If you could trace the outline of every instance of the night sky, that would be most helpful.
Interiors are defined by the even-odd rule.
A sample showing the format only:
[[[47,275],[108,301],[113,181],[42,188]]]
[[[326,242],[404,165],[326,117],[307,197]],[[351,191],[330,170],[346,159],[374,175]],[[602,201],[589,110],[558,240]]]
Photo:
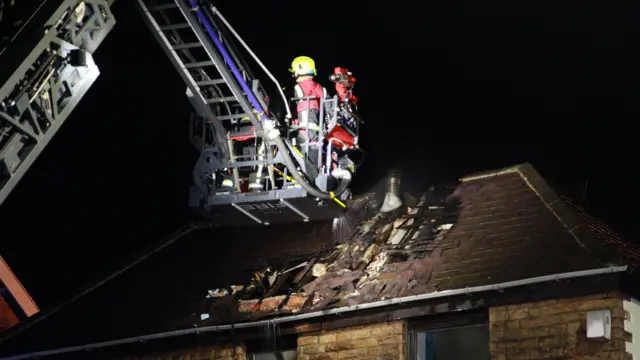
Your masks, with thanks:
[[[293,82],[287,70],[293,57],[305,55],[315,58],[320,80],[331,90],[328,76],[335,65],[351,69],[358,80],[355,90],[365,122],[361,141],[367,157],[355,183],[356,190],[365,191],[379,181],[389,167],[403,170],[403,184],[415,192],[437,182],[450,181],[467,174],[530,161],[550,182],[573,190],[581,179],[588,179],[588,200],[593,212],[632,236],[640,234],[634,227],[635,205],[638,201],[635,126],[640,110],[639,34],[636,17],[640,9],[638,1],[492,1],[450,1],[377,3],[361,6],[354,2],[333,1],[323,2],[277,1],[219,5],[224,14],[284,86]],[[43,309],[65,298],[169,232],[196,217],[187,207],[191,170],[198,153],[188,143],[188,119],[190,107],[184,94],[185,86],[129,1],[117,1],[113,9],[118,24],[94,56],[102,75],[55,138],[0,209],[2,232],[1,252]]]

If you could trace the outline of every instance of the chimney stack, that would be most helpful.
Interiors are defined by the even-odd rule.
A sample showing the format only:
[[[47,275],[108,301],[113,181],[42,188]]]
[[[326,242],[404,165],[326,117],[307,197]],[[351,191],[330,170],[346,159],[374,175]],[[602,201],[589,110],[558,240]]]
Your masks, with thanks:
[[[388,172],[386,182],[386,192],[384,201],[380,210],[382,212],[390,212],[397,209],[403,205],[403,202],[399,195],[400,178],[401,176],[400,172],[396,170],[392,170]]]

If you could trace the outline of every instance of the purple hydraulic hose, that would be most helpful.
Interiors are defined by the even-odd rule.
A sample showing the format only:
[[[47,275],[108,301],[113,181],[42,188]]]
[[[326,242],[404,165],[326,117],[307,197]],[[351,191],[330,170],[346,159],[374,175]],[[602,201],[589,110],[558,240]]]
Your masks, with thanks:
[[[201,22],[205,28],[214,44],[226,62],[229,68],[247,96],[254,109],[257,110],[261,117],[261,121],[268,120],[264,113],[264,110],[248,85],[244,80],[233,60],[217,36],[205,13],[200,8],[197,0],[189,0],[189,4],[196,13]]]

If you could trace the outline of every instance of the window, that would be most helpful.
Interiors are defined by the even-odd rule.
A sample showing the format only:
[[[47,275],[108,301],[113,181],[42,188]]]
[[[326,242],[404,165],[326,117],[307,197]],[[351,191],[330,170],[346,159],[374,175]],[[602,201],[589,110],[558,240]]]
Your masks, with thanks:
[[[420,331],[416,332],[416,360],[455,360],[459,359],[478,360],[491,360],[489,344],[489,332],[486,325],[474,325],[464,327],[445,329],[430,331]]]
[[[297,360],[297,336],[293,335],[288,335],[279,334],[277,330],[265,338],[245,342],[249,354],[251,354],[247,359],[254,360]]]
[[[466,317],[464,313],[457,313],[453,316],[425,318],[419,321],[412,321],[409,325],[410,334],[409,351],[409,359],[414,360],[491,360],[489,327],[484,314],[475,314]]]
[[[252,360],[297,360],[297,352],[294,348],[293,350],[289,350],[269,352],[257,353],[253,354]]]

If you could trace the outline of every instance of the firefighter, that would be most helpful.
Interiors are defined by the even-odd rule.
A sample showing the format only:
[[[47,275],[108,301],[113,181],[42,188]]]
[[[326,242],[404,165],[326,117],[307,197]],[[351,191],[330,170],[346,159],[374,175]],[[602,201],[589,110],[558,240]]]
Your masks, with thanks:
[[[307,173],[313,180],[317,176],[319,148],[317,142],[319,129],[319,112],[321,104],[321,99],[325,99],[326,90],[318,83],[314,80],[314,76],[317,74],[314,60],[306,56],[301,56],[294,59],[289,70],[297,81],[294,89],[297,106],[296,105],[298,125],[302,128],[298,133],[298,142],[302,150],[306,153]],[[305,131],[308,125],[309,132]],[[307,144],[307,136],[309,141]],[[310,147],[313,143],[314,147]]]
[[[330,76],[330,80],[335,83],[336,91],[340,101],[340,103],[344,103],[348,102],[357,103],[357,97],[352,94],[352,89],[356,81],[356,79],[350,71],[346,69],[339,67],[334,68],[334,73]]]

